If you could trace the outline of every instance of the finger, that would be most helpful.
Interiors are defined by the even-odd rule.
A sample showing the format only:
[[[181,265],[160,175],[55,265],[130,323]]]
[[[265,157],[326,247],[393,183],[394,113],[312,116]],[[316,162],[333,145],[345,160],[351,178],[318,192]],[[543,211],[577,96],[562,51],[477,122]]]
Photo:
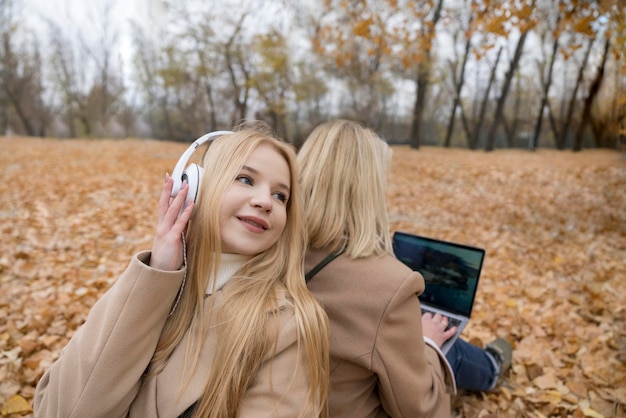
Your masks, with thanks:
[[[195,202],[190,202],[180,214],[173,227],[172,226],[172,231],[177,234],[181,234],[183,233],[192,214],[195,206]]]
[[[177,195],[171,202],[169,206],[165,215],[164,220],[168,225],[174,225],[181,211],[181,207],[183,206],[188,190],[188,184],[184,181],[180,191]]]
[[[164,185],[160,197],[158,209],[158,219],[157,217],[158,223],[162,221],[166,213],[169,206],[170,198],[171,191],[173,186],[173,181],[167,172]]]
[[[454,326],[444,332],[444,336],[446,337],[446,340],[450,338],[456,333],[457,328],[458,327]]]

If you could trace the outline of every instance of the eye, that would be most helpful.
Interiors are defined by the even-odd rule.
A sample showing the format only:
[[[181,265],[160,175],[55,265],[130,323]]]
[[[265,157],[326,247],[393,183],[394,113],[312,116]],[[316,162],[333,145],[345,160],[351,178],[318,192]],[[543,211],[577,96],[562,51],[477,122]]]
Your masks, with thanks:
[[[286,194],[281,192],[276,192],[272,194],[273,197],[281,202],[286,203],[288,200],[288,198]]]
[[[253,185],[253,181],[249,176],[243,175],[238,175],[235,180],[247,185]]]

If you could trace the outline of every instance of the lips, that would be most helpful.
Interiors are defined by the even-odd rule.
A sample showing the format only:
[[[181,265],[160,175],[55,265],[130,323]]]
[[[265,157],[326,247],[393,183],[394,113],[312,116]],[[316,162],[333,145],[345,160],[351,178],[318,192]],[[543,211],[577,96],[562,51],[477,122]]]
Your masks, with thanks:
[[[267,230],[269,226],[267,222],[262,219],[255,217],[238,217],[239,220],[255,228],[261,229],[263,230]]]

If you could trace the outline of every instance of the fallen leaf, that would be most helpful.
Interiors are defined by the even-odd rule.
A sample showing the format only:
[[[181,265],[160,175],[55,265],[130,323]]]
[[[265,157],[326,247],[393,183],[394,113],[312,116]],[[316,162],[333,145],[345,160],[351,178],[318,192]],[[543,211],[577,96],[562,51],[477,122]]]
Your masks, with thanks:
[[[535,385],[541,389],[552,389],[557,387],[558,381],[553,371],[545,374],[534,379],[533,382]]]
[[[32,409],[27,401],[22,397],[18,395],[14,395],[8,399],[0,409],[0,415],[7,416],[13,414],[22,414],[33,411]]]
[[[604,418],[604,415],[603,415],[596,411],[590,408],[584,408],[583,407],[582,412],[586,417],[599,418]]]

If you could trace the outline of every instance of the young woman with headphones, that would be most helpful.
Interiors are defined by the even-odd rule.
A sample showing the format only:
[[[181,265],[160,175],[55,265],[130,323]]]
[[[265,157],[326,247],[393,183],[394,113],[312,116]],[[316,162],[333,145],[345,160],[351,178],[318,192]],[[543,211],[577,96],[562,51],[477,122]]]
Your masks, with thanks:
[[[303,259],[306,242],[301,200],[293,149],[264,131],[245,129],[237,132],[219,132],[202,136],[184,153],[174,171],[174,178],[166,177],[158,209],[158,220],[152,250],[135,255],[124,273],[92,309],[86,321],[40,381],[35,394],[34,409],[36,417],[286,417],[324,417],[328,385],[328,330],[325,312],[307,290],[303,275]],[[183,170],[196,147],[213,140],[203,159],[203,167],[192,165]]]

